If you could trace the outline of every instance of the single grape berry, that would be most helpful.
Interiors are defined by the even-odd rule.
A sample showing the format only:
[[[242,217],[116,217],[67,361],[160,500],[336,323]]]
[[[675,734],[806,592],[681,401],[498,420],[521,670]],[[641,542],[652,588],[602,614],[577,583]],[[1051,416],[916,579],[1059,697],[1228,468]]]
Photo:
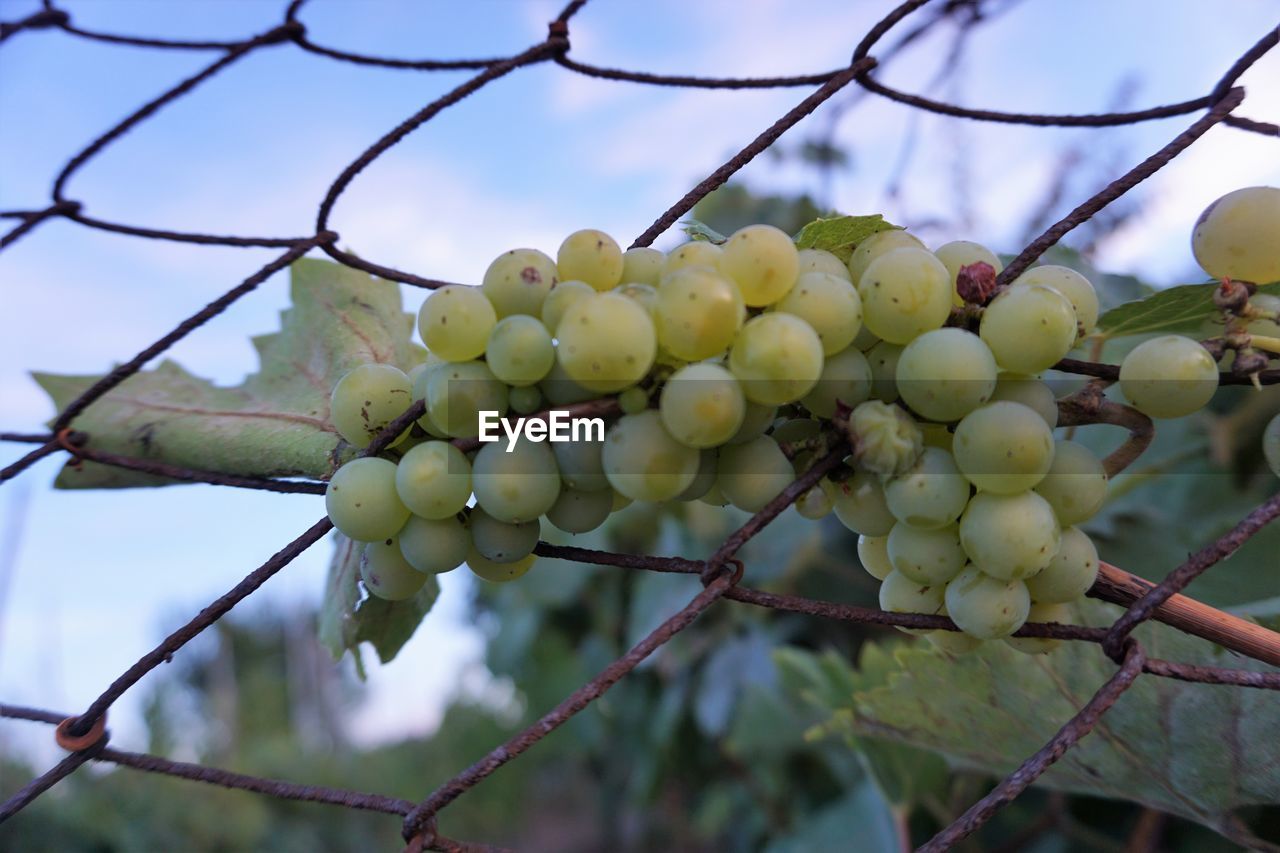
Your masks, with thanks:
[[[512,315],[530,315],[538,317],[545,298],[557,280],[557,272],[555,262],[545,254],[535,249],[514,249],[504,253],[494,260],[487,269],[482,280],[481,290],[492,304],[499,319]]]
[[[1239,280],[1260,284],[1280,281],[1280,188],[1260,186],[1240,189],[1226,194],[1211,204],[1199,217],[1192,231],[1192,249],[1198,263],[1212,278]]]
[[[682,368],[668,378],[661,391],[659,411],[663,424],[672,437],[682,443],[694,448],[710,448],[725,444],[734,436],[742,425],[746,411],[746,401],[740,383],[729,371],[719,365],[711,363],[696,363]]]
[[[966,416],[957,426],[954,434],[953,453],[957,466],[971,482],[981,490],[999,494],[1015,494],[1034,487],[1046,476],[1052,465],[1055,448],[1052,432],[1040,415],[1022,404],[1004,401],[985,405]]]
[[[623,256],[623,263],[622,282],[643,284],[656,287],[662,275],[662,269],[666,259],[665,255],[661,251],[648,247],[637,247],[624,251]]]
[[[999,295],[985,308],[980,325],[980,337],[990,348],[1001,369],[1027,374],[1034,374],[1052,367],[1070,351],[1078,337],[1078,321],[1070,300],[1057,290],[1040,284],[1030,284],[1008,289]]]
[[[624,262],[622,250],[609,234],[593,229],[584,229],[569,235],[558,249],[556,264],[558,277],[562,280],[584,281],[598,291],[607,291],[617,286],[622,281]]]
[[[750,225],[738,230],[724,243],[718,269],[738,284],[744,303],[749,306],[763,306],[776,302],[786,295],[796,283],[799,267],[798,252],[790,236],[779,229],[768,225]]]
[[[872,536],[860,535],[857,544],[857,552],[863,568],[877,580],[883,580],[893,569],[893,565],[889,558],[887,548],[888,536]]]
[[[650,409],[640,413],[622,416],[607,432],[601,458],[604,473],[613,489],[634,500],[655,502],[674,499],[691,485],[699,467],[699,450],[680,443],[664,428],[659,411]]]
[[[783,453],[777,442],[771,436],[762,436],[744,444],[721,449],[717,472],[717,484],[721,492],[735,507],[751,513],[758,512],[794,480],[795,476],[791,462]]]
[[[925,249],[924,245],[918,238],[904,230],[896,228],[878,232],[858,243],[852,253],[847,266],[850,274],[851,281],[856,285],[869,265],[882,255],[899,248],[910,248]]]
[[[335,472],[326,488],[325,500],[327,513],[336,528],[350,539],[366,542],[377,541],[395,536],[407,520],[410,512],[398,495],[396,485],[397,466],[394,462],[374,457],[366,457],[349,461]]]
[[[1026,622],[1072,624],[1072,610],[1067,604],[1032,603]],[[1054,638],[1008,637],[1005,642],[1018,651],[1027,654],[1047,654],[1059,646],[1062,640]]]
[[[896,522],[887,505],[883,488],[878,476],[866,470],[857,470],[850,478],[838,483],[823,478],[820,485],[831,496],[835,515],[844,526],[858,534],[874,537],[887,537]]]
[[[398,534],[399,546],[404,557],[417,571],[429,574],[438,574],[452,571],[463,563],[472,545],[471,534],[458,515],[434,521],[412,515]]]
[[[872,370],[866,355],[854,347],[849,347],[842,351],[825,359],[818,381],[810,392],[801,399],[801,403],[814,415],[824,418],[833,417],[838,401],[851,408],[869,399],[872,389]]]
[[[1076,527],[1068,527],[1062,531],[1059,550],[1045,568],[1025,581],[1033,600],[1040,603],[1068,603],[1080,598],[1094,585],[1100,566],[1096,548],[1087,534]]]
[[[405,558],[396,537],[369,543],[362,548],[360,566],[360,575],[366,589],[375,597],[391,601],[405,600],[416,594],[426,583],[427,575],[414,568]]]
[[[334,387],[331,397],[330,416],[340,435],[353,446],[366,448],[388,424],[408,409],[413,400],[411,381],[405,373],[393,365],[376,363],[359,365],[345,374]],[[408,428],[387,446],[397,446],[410,434]]]
[[[654,304],[653,318],[658,340],[662,347],[680,359],[698,361],[720,355],[729,348],[745,320],[745,309],[741,295],[732,281],[712,268],[704,267],[689,267],[664,276],[659,285]]]
[[[961,515],[970,499],[971,485],[956,465],[951,453],[935,447],[925,447],[914,465],[900,475],[886,480],[884,487],[886,502],[890,510],[899,521],[923,529],[937,529],[954,523]]]
[[[1080,444],[1071,441],[1057,440],[1053,460],[1047,475],[1033,489],[1049,502],[1063,527],[1084,522],[1097,513],[1106,500],[1108,493],[1108,478],[1101,461],[1092,451]]]
[[[998,370],[995,359],[987,345],[976,335],[958,328],[943,328],[924,333],[909,343],[902,352],[896,368],[896,386],[903,401],[922,418],[943,422],[958,421],[988,400],[996,387]]]
[[[1166,335],[1143,341],[1122,360],[1119,381],[1122,392],[1131,405],[1153,418],[1178,418],[1194,413],[1208,404],[1218,387],[1218,368],[1212,357],[1196,340],[1178,335]]]
[[[1067,267],[1055,265],[1045,265],[1032,268],[1020,276],[1012,283],[1012,287],[1035,285],[1048,286],[1060,293],[1069,300],[1075,312],[1081,333],[1087,335],[1093,332],[1096,327],[1100,309],[1099,300],[1092,284],[1080,273]]]
[[[449,361],[467,361],[483,355],[491,331],[497,320],[497,314],[492,304],[480,289],[461,285],[449,285],[432,292],[420,309],[418,321],[421,337],[430,351]]]
[[[1031,604],[1026,585],[1019,579],[1003,579],[990,576],[971,564],[946,585],[945,600],[947,614],[964,632],[981,639],[994,639],[1008,636],[1018,630],[1028,619]]]
[[[776,406],[799,400],[812,390],[820,377],[824,359],[821,342],[813,328],[796,316],[783,313],[764,313],[750,320],[743,326],[734,343],[728,359],[729,370],[741,381],[746,398],[758,404]]]
[[[809,324],[819,336],[825,355],[830,356],[843,350],[851,344],[862,325],[862,313],[861,300],[856,289],[845,277],[829,273],[811,272],[800,275],[791,291],[773,306],[775,310],[796,315]]]
[[[1264,456],[1272,471],[1276,476],[1280,477],[1280,414],[1272,419],[1264,430],[1263,441],[1263,448]]]
[[[694,267],[702,267],[711,270],[717,270],[723,253],[721,246],[702,240],[688,242],[676,248],[666,256],[662,267],[660,279],[685,268]]]
[[[946,268],[933,254],[922,248],[899,248],[879,256],[866,268],[857,286],[863,309],[863,322],[870,331],[883,340],[904,345],[925,332],[942,327],[951,312],[953,287]]]
[[[849,430],[854,440],[859,463],[868,470],[886,476],[894,476],[910,470],[920,456],[923,448],[922,433],[912,418],[898,406],[871,399],[857,406],[849,416]]]
[[[802,276],[810,272],[818,272],[836,275],[852,283],[852,277],[848,267],[840,258],[830,252],[820,249],[808,248],[799,250],[798,255],[798,274]]]
[[[615,392],[635,384],[645,377],[654,362],[657,346],[654,324],[647,310],[634,301],[618,293],[603,293],[572,302],[566,310],[556,331],[558,361],[570,379],[588,390],[601,393]]]
[[[974,564],[986,574],[1002,580],[1028,578],[1043,570],[1060,550],[1061,531],[1051,506],[1036,493],[1028,491],[1014,495],[1003,495],[980,492],[972,498],[960,522],[960,536],[963,547]]]

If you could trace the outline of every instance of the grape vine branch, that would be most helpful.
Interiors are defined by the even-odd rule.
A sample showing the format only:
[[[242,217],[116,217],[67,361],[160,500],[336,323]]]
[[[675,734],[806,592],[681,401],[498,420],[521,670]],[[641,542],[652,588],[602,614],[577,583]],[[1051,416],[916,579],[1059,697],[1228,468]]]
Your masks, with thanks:
[[[712,78],[655,74],[596,66],[570,57],[570,22],[588,0],[572,0],[550,24],[547,38],[512,57],[410,60],[359,54],[314,43],[301,16],[306,0],[291,0],[279,26],[239,41],[181,41],[92,31],[75,26],[70,13],[45,0],[40,12],[0,25],[0,43],[28,32],[57,29],[68,36],[127,47],[219,53],[217,60],[148,102],[80,150],[54,179],[47,207],[0,212],[17,223],[0,238],[1,251],[50,220],[62,218],[93,229],[141,238],[206,245],[280,248],[283,254],[186,319],[86,390],[59,413],[48,433],[0,432],[0,440],[36,444],[35,449],[0,471],[0,483],[12,479],[42,458],[65,451],[70,457],[186,481],[290,493],[322,494],[323,483],[239,477],[113,454],[93,448],[91,436],[72,428],[77,416],[160,354],[305,254],[318,249],[344,264],[407,285],[434,289],[448,283],[388,267],[339,250],[331,221],[335,206],[350,184],[369,164],[432,118],[495,80],[524,67],[548,61],[572,73],[635,84],[732,90],[813,86],[819,87],[657,218],[633,245],[647,245],[803,118],[850,85],[918,109],[965,119],[1037,126],[1104,127],[1205,112],[1174,139],[1044,231],[1003,271],[1001,282],[1009,282],[1061,238],[1151,175],[1217,124],[1279,138],[1280,126],[1233,114],[1246,95],[1235,84],[1241,74],[1280,40],[1280,28],[1270,30],[1234,62],[1209,93],[1181,102],[1126,112],[1080,115],[1013,113],[953,105],[892,89],[871,74],[897,47],[889,45],[878,60],[870,54],[886,35],[929,0],[905,1],[865,34],[845,68],[785,78]],[[85,203],[68,196],[68,182],[84,165],[139,124],[252,52],[286,45],[336,61],[414,71],[473,70],[478,73],[383,135],[340,173],[318,205],[314,234],[296,237],[235,236],[182,232],[96,219],[85,212]],[[76,750],[0,805],[0,824],[87,762],[96,761],[286,799],[323,803],[401,816],[408,848],[442,850],[491,849],[447,838],[437,831],[437,817],[445,807],[582,710],[721,599],[837,620],[915,628],[956,629],[946,617],[894,613],[755,590],[739,582],[750,571],[734,558],[737,551],[843,458],[849,448],[838,438],[812,467],[703,560],[616,554],[540,542],[538,555],[635,570],[701,575],[704,587],[686,606],[541,718],[417,803],[378,795],[267,779],[110,748],[106,712],[119,697],[330,531],[328,518],[318,521],[140,659],[78,715],[0,704],[0,716],[58,726],[62,742]],[[1280,674],[1194,665],[1148,658],[1131,631],[1147,619],[1158,619],[1259,660],[1280,664],[1280,635],[1213,610],[1179,594],[1192,580],[1226,557],[1280,514],[1280,494],[1261,504],[1230,531],[1192,556],[1157,585],[1107,566],[1090,594],[1128,608],[1110,628],[1028,623],[1017,634],[1096,643],[1118,666],[1115,673],[1045,746],[921,849],[946,850],[979,828],[1093,729],[1109,708],[1143,674],[1203,683],[1280,690]],[[1102,401],[1097,383],[1062,404],[1063,424],[1106,423],[1127,428],[1131,437],[1106,460],[1108,473],[1117,473],[1138,457],[1151,440],[1151,422],[1131,409]],[[1064,359],[1056,369],[1109,382],[1118,378],[1114,365]],[[930,24],[977,9],[982,0],[935,2]],[[366,452],[375,453],[421,413],[419,402],[384,430]],[[1251,377],[1226,371],[1223,384],[1280,383],[1280,371],[1265,370]],[[616,414],[614,400],[582,404],[596,415]]]

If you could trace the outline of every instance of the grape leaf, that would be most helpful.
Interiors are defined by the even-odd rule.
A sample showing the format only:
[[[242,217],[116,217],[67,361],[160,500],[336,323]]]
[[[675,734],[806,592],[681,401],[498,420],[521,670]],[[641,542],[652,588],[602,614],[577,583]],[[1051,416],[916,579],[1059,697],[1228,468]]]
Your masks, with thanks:
[[[362,601],[358,580],[362,543],[354,542],[339,534],[335,534],[335,548],[330,564],[323,605],[319,617],[318,633],[321,642],[338,661],[348,649],[353,653],[359,673],[363,676],[363,665],[359,652],[360,643],[370,643],[382,663],[390,662],[413,634],[438,597],[439,585],[436,576],[428,576],[425,586],[411,599],[393,602],[366,595]]]
[[[795,243],[799,249],[812,248],[826,250],[847,263],[854,249],[862,241],[878,232],[901,228],[887,222],[880,214],[859,216],[839,216],[816,220],[806,225],[795,237]]]
[[[680,222],[682,229],[692,241],[704,241],[716,244],[722,244],[726,242],[727,238],[704,223],[694,218],[688,218]]]
[[[74,424],[89,435],[91,448],[198,469],[249,476],[328,478],[347,449],[329,420],[330,390],[343,373],[362,362],[385,362],[407,368],[415,361],[411,317],[403,312],[398,285],[334,263],[302,258],[291,267],[291,307],[282,313],[281,331],[253,339],[261,367],[237,387],[219,387],[169,360],[131,377],[88,408]],[[61,488],[98,488],[165,485],[171,480],[88,463],[62,469],[55,484]],[[59,410],[101,377],[35,373],[34,377]]]
[[[1280,739],[1273,737],[1280,724],[1280,705],[1269,691],[1194,684],[1142,676],[1087,735],[1036,782],[1049,788],[1132,801],[1191,819],[1231,834],[1233,810],[1247,805],[1280,803]],[[1067,642],[1047,656],[1025,656],[1001,642],[989,642],[972,654],[953,658],[923,643],[900,648],[892,654],[892,669],[881,685],[859,690],[848,701],[831,703],[832,721],[822,729],[853,736],[863,741],[870,736],[935,751],[955,765],[995,775],[1007,775],[1044,744],[1116,669],[1097,646]],[[1150,657],[1268,671],[1275,668],[1239,657],[1161,624],[1141,626],[1138,635]],[[1112,606],[1089,600],[1076,605],[1076,621],[1097,625],[1109,624],[1120,611]],[[811,695],[828,696],[834,691],[814,690]],[[834,683],[857,676],[838,675]],[[789,656],[810,654],[793,650]]]
[[[1106,338],[1155,333],[1191,333],[1204,332],[1208,337],[1207,323],[1219,313],[1211,300],[1216,283],[1207,283],[1176,286],[1158,291],[1142,299],[1124,303],[1108,311],[1099,320],[1098,329]],[[1280,295],[1280,282],[1259,287],[1259,292]]]

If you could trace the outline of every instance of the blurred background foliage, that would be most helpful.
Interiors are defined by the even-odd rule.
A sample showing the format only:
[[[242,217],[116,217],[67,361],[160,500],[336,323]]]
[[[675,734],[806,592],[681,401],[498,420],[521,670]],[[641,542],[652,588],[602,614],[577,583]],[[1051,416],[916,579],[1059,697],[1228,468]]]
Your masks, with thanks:
[[[451,837],[551,851],[640,850],[897,851],[922,842],[986,792],[1005,765],[999,742],[972,744],[991,753],[993,768],[914,746],[910,734],[892,740],[865,736],[866,710],[853,700],[887,684],[909,689],[913,666],[925,667],[923,640],[888,629],[818,620],[734,604],[714,608],[581,715],[448,808],[440,829]],[[461,690],[432,736],[369,747],[351,741],[346,720],[361,701],[362,684],[318,646],[312,612],[236,611],[151,679],[147,716],[150,752],[271,777],[365,790],[416,800],[557,703],[693,597],[697,579],[545,561],[517,584],[477,586],[472,607],[487,640],[484,662],[495,680],[484,691]],[[393,817],[264,798],[111,767],[91,767],[71,777],[12,822],[7,842],[23,851],[279,850],[337,851],[397,848],[400,827]],[[1256,450],[1261,427],[1280,407],[1280,388],[1225,391],[1204,415],[1162,425],[1152,451],[1114,483],[1114,500],[1087,526],[1107,560],[1155,581],[1276,488]],[[1280,807],[1250,804],[1218,823],[1234,842],[1190,820],[1153,809],[1139,782],[1127,801],[1064,783],[1066,791],[1033,788],[962,846],[966,850],[1210,851],[1280,842]],[[833,519],[808,523],[790,511],[744,552],[748,583],[778,591],[875,607],[878,584],[857,565],[854,536]],[[574,544],[646,553],[702,556],[742,519],[735,511],[695,503],[664,508],[635,504]],[[1191,587],[1191,595],[1272,621],[1280,610],[1280,530],[1272,528]],[[810,196],[763,195],[733,184],[705,199],[693,215],[724,234],[750,222],[770,222],[792,233],[824,212]],[[1102,275],[1090,267],[1088,247],[1101,237],[1089,229],[1076,251],[1057,250],[1053,259],[1090,273],[1108,307],[1149,291],[1133,278]],[[1150,773],[1189,776],[1189,786],[1233,785],[1232,770],[1162,742],[1170,760]],[[953,688],[962,695],[986,674],[1005,679],[1014,695],[1022,688],[1002,649],[967,661]],[[1033,665],[1068,682],[1084,664],[1107,666],[1095,646],[1067,645]],[[1275,736],[1278,711],[1232,704],[1231,735]],[[810,141],[780,154],[822,169],[842,169],[853,156]],[[1179,684],[1153,689],[1155,711],[1192,696],[1215,702],[1233,688]],[[0,755],[0,795],[13,791],[39,770]],[[1263,802],[1280,802],[1273,764],[1253,769]],[[1122,437],[1103,427],[1082,431],[1077,438],[1106,451]],[[1047,737],[1063,718],[1031,720],[1032,735]],[[1082,157],[1064,158],[1065,168],[1080,169]]]

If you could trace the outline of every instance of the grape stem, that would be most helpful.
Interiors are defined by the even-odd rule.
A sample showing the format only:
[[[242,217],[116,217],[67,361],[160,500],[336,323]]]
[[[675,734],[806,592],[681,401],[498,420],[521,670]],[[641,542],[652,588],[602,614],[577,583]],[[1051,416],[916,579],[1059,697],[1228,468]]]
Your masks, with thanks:
[[[1073,426],[1089,424],[1107,424],[1126,428],[1130,434],[1127,440],[1103,460],[1103,466],[1109,478],[1116,476],[1134,462],[1150,445],[1154,437],[1154,426],[1150,418],[1134,408],[1108,400],[1104,397],[1102,387],[1091,383],[1077,393],[1058,401],[1059,413],[1059,426]]]

